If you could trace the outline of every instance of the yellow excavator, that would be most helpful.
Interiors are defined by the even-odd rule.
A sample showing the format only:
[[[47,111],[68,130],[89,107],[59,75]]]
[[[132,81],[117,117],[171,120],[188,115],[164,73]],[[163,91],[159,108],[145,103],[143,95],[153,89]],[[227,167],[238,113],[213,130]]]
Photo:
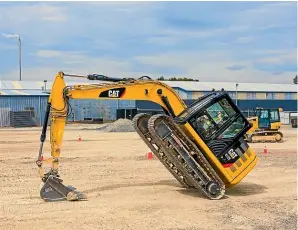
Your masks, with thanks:
[[[36,163],[39,169],[41,184],[40,196],[45,201],[53,201],[66,200],[71,201],[86,200],[87,196],[74,187],[64,185],[58,171],[59,160],[62,148],[62,142],[66,120],[71,110],[70,99],[145,100],[151,101],[160,105],[165,113],[152,116],[144,113],[138,114],[133,118],[134,128],[141,138],[165,167],[180,183],[185,188],[191,188],[204,193],[207,198],[214,200],[221,199],[225,194],[226,189],[239,183],[256,165],[258,157],[244,139],[245,133],[250,129],[251,125],[233,102],[226,91],[215,91],[198,99],[187,107],[175,90],[166,84],[148,77],[141,77],[137,79],[129,78],[113,78],[96,74],[92,74],[85,76],[72,75],[59,72],[55,78],[49,98],[40,140],[41,142],[38,157]],[[80,77],[95,81],[103,81],[96,84],[88,84],[66,85],[64,77]],[[51,156],[46,158],[43,153],[43,145],[46,138],[49,116],[51,121],[50,130]],[[45,172],[42,165],[46,163],[50,164],[50,169]]]
[[[254,110],[254,116],[249,117],[247,118],[248,120],[252,125],[251,129],[247,132],[245,136],[245,140],[250,143],[261,142],[282,142],[283,140],[283,133],[279,130],[281,127],[280,112],[284,111],[283,110],[282,108],[274,108],[266,109],[259,107]]]

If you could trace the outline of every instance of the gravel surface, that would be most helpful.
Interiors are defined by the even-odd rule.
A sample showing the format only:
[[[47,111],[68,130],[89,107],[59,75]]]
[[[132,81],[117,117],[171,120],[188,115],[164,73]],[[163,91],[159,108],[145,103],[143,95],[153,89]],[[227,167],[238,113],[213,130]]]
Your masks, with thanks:
[[[131,120],[127,119],[119,119],[114,122],[99,128],[98,130],[104,132],[136,132],[133,126],[133,122]]]
[[[249,145],[256,151],[260,159],[256,167],[242,182],[232,189],[227,190],[226,195],[223,199],[217,201],[209,200],[199,192],[181,188],[180,185],[158,160],[147,160],[146,155],[148,149],[136,133],[113,133],[79,129],[77,125],[66,125],[61,152],[60,175],[66,185],[71,184],[87,195],[89,201],[46,203],[39,198],[39,190],[40,180],[35,163],[39,147],[39,141],[41,129],[18,129],[0,130],[0,229],[19,229],[23,230],[48,229],[75,229],[132,230],[138,229],[143,230],[232,230],[236,229],[251,230],[292,230],[296,229],[297,218],[296,214],[297,208],[297,148],[297,130],[286,127],[282,129],[285,135],[285,142],[276,144],[272,143],[267,144],[268,154],[263,153],[264,144],[258,143]],[[44,152],[47,157],[50,151],[49,132],[44,147]],[[78,141],[78,132],[83,140]]]

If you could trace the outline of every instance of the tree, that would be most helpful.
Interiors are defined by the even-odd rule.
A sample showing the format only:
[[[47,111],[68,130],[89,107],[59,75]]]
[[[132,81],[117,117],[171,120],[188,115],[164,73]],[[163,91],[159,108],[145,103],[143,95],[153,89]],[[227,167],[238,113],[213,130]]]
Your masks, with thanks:
[[[162,75],[162,77],[157,78],[157,80],[166,81],[195,81],[199,82],[199,80],[185,77],[172,77],[168,79],[165,79]]]
[[[293,83],[296,84],[297,84],[297,74],[293,79]]]

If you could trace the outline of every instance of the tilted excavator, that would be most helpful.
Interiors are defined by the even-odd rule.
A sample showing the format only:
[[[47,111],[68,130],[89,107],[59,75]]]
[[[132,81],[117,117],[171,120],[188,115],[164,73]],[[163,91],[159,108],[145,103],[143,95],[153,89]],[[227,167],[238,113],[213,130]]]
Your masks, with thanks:
[[[42,183],[40,194],[41,198],[46,201],[56,201],[63,200],[74,201],[87,199],[86,195],[71,186],[65,186],[58,172],[59,159],[61,152],[64,129],[67,117],[71,108],[69,99],[147,100],[159,104],[165,113],[151,116],[145,113],[137,114],[133,119],[134,127],[141,138],[165,167],[180,183],[185,188],[191,188],[202,192],[210,199],[221,199],[225,194],[226,188],[232,187],[241,181],[256,165],[258,158],[254,151],[250,148],[244,139],[245,133],[252,127],[225,91],[215,91],[200,98],[187,107],[175,90],[166,84],[148,77],[142,77],[138,79],[112,78],[95,74],[84,76],[71,75],[59,72],[55,78],[49,98],[40,140],[41,142],[37,162]],[[97,84],[65,85],[65,76],[74,77],[84,77],[90,80],[105,81]],[[46,159],[43,155],[43,145],[45,140],[49,116],[51,121],[50,128],[51,157]],[[44,163],[50,163],[50,170],[45,173],[43,167]]]
[[[263,142],[263,143],[268,142],[282,142],[283,140],[283,133],[279,130],[281,127],[280,112],[283,112],[282,108],[271,108],[267,109],[258,107],[254,109],[254,116],[248,117],[247,119],[252,125],[252,126],[247,132],[245,136],[245,140],[250,143]]]

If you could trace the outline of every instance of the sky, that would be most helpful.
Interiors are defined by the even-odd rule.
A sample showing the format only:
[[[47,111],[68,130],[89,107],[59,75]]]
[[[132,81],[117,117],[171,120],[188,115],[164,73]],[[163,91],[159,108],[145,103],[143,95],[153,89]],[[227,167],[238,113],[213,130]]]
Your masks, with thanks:
[[[201,81],[238,82],[291,83],[297,72],[297,2],[155,2],[151,2],[0,2],[0,75],[0,80],[18,80],[18,40],[1,36],[1,34],[17,34],[21,36],[22,46],[22,80],[53,80],[57,72],[61,71],[71,74],[89,74],[94,73],[117,77],[139,77],[144,75],[156,78],[162,76],[167,77],[187,77],[197,79]]]

